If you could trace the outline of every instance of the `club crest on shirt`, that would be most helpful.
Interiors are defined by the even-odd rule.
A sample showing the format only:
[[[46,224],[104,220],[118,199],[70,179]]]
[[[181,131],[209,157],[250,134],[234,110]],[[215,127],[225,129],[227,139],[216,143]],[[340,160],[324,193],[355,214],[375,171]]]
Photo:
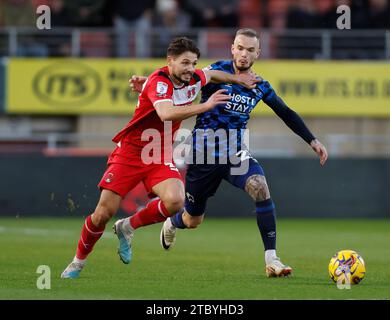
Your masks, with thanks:
[[[108,172],[104,179],[106,183],[108,183],[112,182],[114,175],[114,174],[110,172],[109,174]]]
[[[156,91],[158,96],[163,96],[167,94],[168,89],[168,85],[166,83],[162,82],[158,81],[160,82],[157,82],[157,84]]]
[[[191,90],[188,90],[187,94],[187,98],[190,99],[191,97],[196,95],[196,90],[194,86],[193,88],[189,89]]]
[[[261,90],[256,88],[252,89],[252,92],[257,95],[260,95],[261,94]]]

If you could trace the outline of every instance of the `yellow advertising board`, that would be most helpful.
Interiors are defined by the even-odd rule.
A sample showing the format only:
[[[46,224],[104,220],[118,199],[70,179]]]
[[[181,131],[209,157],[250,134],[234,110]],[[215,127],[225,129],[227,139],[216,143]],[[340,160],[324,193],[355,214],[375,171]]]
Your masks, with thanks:
[[[164,65],[165,60],[88,59],[47,59],[43,60],[33,59],[10,59],[7,71],[8,76],[7,113],[72,114],[127,114],[132,113],[137,102],[137,95],[130,92],[128,84],[129,75],[136,74],[149,74],[157,68]]]
[[[8,113],[53,114],[127,114],[132,113],[137,102],[137,94],[129,92],[128,81],[130,74],[147,75],[166,64],[164,59],[42,59],[9,59],[7,70],[7,98],[6,109]],[[270,82],[276,91],[292,109],[303,115],[328,116],[390,116],[390,63],[380,62],[352,62],[278,61],[257,61],[254,65],[254,71]],[[254,114],[269,114],[273,111],[261,102],[254,110]],[[203,67],[214,61],[201,60],[198,66]]]
[[[390,63],[380,62],[348,62],[342,61],[317,62],[313,61],[309,62],[288,62],[262,62],[257,64],[254,70],[270,82],[276,91],[291,108],[303,115],[326,116],[390,116]]]

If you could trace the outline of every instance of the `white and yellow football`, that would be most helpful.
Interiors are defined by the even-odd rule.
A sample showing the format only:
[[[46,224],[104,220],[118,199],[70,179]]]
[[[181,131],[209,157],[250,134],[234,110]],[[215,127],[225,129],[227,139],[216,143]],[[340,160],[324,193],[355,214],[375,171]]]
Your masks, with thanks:
[[[334,255],[330,260],[328,268],[329,274],[332,280],[337,283],[337,282],[342,280],[343,283],[347,282],[351,284],[357,284],[361,282],[365,275],[366,271],[365,263],[362,257],[356,252],[352,250],[341,250]]]

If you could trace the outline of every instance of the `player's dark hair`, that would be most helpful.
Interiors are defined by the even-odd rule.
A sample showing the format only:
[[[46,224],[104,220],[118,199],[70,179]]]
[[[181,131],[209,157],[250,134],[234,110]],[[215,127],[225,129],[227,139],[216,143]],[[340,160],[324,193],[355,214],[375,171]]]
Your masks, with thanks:
[[[237,31],[235,37],[237,37],[239,35],[243,35],[249,37],[254,37],[258,40],[260,39],[258,34],[254,29],[248,28],[242,28]]]
[[[200,56],[200,51],[196,45],[196,43],[192,40],[185,37],[179,37],[174,39],[173,39],[169,45],[167,51],[167,56],[178,56],[188,51],[196,54],[198,59]]]

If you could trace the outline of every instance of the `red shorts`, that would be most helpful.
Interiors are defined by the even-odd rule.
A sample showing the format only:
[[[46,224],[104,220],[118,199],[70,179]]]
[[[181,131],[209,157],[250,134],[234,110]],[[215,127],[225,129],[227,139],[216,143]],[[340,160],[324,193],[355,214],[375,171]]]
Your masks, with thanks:
[[[107,161],[108,166],[101,180],[98,185],[100,189],[108,189],[118,194],[123,198],[141,181],[142,181],[149,196],[154,197],[155,196],[152,190],[153,186],[154,186],[161,182],[171,178],[175,178],[183,181],[183,178],[173,162],[164,164],[147,164],[143,163],[140,156],[138,155],[129,156],[129,154],[123,155],[124,153],[120,148],[116,148]]]

